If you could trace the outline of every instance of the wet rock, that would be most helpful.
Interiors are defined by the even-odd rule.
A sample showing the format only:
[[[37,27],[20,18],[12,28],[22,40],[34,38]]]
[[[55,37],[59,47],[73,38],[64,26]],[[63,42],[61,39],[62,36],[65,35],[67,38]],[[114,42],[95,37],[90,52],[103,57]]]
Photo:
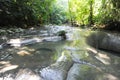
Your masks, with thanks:
[[[50,36],[49,35],[47,30],[46,30],[41,30],[39,36],[44,37]]]
[[[4,46],[0,45],[0,49],[4,48],[2,47]]]
[[[11,40],[6,43],[8,46],[20,47],[20,46],[32,44],[45,41],[49,41],[54,42],[59,41],[63,39],[61,36],[55,36],[51,37],[37,38],[27,39],[23,40],[18,38],[19,39],[9,39]],[[0,45],[0,49],[4,48],[3,47],[3,45]]]
[[[101,42],[101,44],[99,44],[99,48],[113,51],[118,52],[120,52],[120,36],[116,36],[111,34],[106,34],[106,35]]]
[[[80,70],[80,64],[74,64],[72,68],[71,68],[69,72],[66,80],[80,80],[81,76],[80,75],[81,71]]]
[[[120,36],[119,35],[115,35],[110,33],[100,32],[96,32],[98,33],[94,33],[90,35],[87,39],[87,43],[92,46],[99,49],[110,50],[108,51],[120,52]]]
[[[3,43],[1,44],[0,45],[0,49],[2,49],[7,46],[8,46],[7,43]]]
[[[43,80],[38,76],[40,75],[38,75],[29,69],[21,69],[18,73],[14,80]]]
[[[12,54],[5,54],[7,55],[2,55],[0,59],[1,60],[3,60],[8,58],[12,56]]]
[[[24,40],[18,39],[10,39],[10,41],[6,43],[9,44],[12,46],[15,46],[20,47],[22,45],[26,45],[35,43],[43,41],[42,40],[38,38],[34,38],[32,39],[28,39]]]
[[[52,37],[46,37],[41,40],[46,41],[50,41],[54,42],[62,40],[62,37],[60,36],[54,36]]]
[[[94,74],[98,74],[96,73],[98,70],[87,65],[81,64],[74,64],[70,70],[68,74],[68,76],[66,80],[97,80],[97,77],[99,77]],[[101,78],[101,80],[102,80],[102,79]]]
[[[16,78],[11,79],[14,80],[66,80],[68,73],[73,64],[73,61],[69,51],[65,51],[61,54],[63,55],[53,64],[47,67],[42,69],[41,71],[40,69],[40,74],[39,75],[31,70],[29,69],[23,69],[19,70],[19,71],[15,77]]]
[[[65,46],[64,49],[71,51],[81,51],[79,50],[81,49],[72,47],[66,46]]]
[[[66,53],[62,53],[64,54],[58,59],[56,63],[51,65],[52,66],[48,66],[48,67],[43,69],[40,71],[42,79],[45,80],[66,80],[67,76],[69,70],[73,64],[72,57],[71,59],[70,53],[66,52],[68,53],[64,52]]]
[[[62,30],[63,31],[59,31],[58,34],[57,32],[58,36],[60,36],[64,39],[66,39],[66,31]]]

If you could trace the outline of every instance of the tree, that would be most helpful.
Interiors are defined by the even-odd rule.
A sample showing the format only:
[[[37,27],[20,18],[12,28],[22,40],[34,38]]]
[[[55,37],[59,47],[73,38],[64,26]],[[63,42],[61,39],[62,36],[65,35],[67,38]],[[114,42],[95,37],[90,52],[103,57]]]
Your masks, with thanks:
[[[89,24],[90,26],[94,23],[93,20],[93,0],[90,0],[89,2],[90,6],[90,10],[89,13],[90,11],[88,22],[89,20]]]
[[[1,4],[0,9],[1,10],[0,15],[1,18],[0,23],[1,26],[6,26],[10,25],[21,26],[21,27],[26,25],[30,26],[28,25],[34,25],[35,23],[35,19],[33,13],[32,7],[31,6],[31,2],[30,4],[31,0],[1,0],[0,3]]]

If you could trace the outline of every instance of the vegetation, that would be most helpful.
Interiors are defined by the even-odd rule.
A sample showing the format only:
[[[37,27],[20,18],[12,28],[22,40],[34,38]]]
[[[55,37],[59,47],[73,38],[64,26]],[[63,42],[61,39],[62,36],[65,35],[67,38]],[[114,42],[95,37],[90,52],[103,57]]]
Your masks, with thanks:
[[[0,21],[0,25],[3,26],[15,25],[16,26],[25,26],[26,28],[26,25],[33,25],[37,22],[36,21],[34,17],[33,11],[30,3],[32,0],[0,0],[0,19],[1,17]]]
[[[78,25],[76,26],[85,25],[90,25],[88,26],[95,25],[102,25],[103,28],[104,23],[107,29],[112,29],[114,28],[119,29],[120,19],[120,4],[119,0],[59,0],[61,1],[57,0],[0,0],[0,26],[11,26],[24,27],[24,28],[35,25],[42,24],[62,24],[70,22],[73,25]]]
[[[113,1],[115,0],[86,0],[88,1],[84,0],[76,0],[72,1],[74,0],[69,0],[70,8],[69,6],[73,22],[76,22],[76,24],[91,24],[89,25],[94,24],[105,24],[110,22],[111,21],[119,21],[120,17],[120,7],[117,5],[120,5],[120,4],[119,0]]]

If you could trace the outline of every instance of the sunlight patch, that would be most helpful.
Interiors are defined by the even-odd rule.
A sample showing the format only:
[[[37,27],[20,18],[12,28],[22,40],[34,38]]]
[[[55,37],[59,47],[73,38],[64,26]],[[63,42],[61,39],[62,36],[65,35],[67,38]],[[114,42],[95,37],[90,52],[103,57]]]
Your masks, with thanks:
[[[5,64],[9,64],[11,62],[7,61],[0,61],[0,64],[5,65]]]
[[[110,65],[110,62],[107,60],[98,56],[96,56],[94,57],[103,63],[103,64]]]
[[[9,44],[11,44],[11,46],[21,46],[21,39],[10,39]]]
[[[119,80],[117,77],[111,74],[108,74],[108,73],[103,76],[106,78],[108,79],[106,80]]]
[[[7,64],[9,65],[5,65],[5,67],[1,69],[0,68],[0,73],[3,73],[10,70],[16,69],[18,66],[19,65],[15,65]]]
[[[24,51],[20,51],[16,53],[21,56],[29,55],[32,54],[28,52],[23,50]]]

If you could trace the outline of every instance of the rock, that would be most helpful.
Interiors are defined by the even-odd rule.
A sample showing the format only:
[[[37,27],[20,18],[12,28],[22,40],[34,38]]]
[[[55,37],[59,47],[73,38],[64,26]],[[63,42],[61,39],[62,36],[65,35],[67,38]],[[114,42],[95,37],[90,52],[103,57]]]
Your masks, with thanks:
[[[101,42],[101,44],[99,44],[99,48],[112,51],[119,52],[120,52],[120,36],[116,36],[111,34],[106,34],[106,35]]]
[[[24,40],[18,39],[10,39],[10,41],[6,43],[9,44],[12,46],[20,47],[22,45],[26,45],[35,43],[40,42],[42,42],[42,40],[38,38],[34,38],[32,39],[28,39]]]
[[[46,37],[41,40],[44,41],[53,41],[51,42],[61,41],[62,39],[62,37],[60,36],[55,36],[51,37]]]
[[[51,64],[53,65],[46,67],[48,68],[45,68],[40,71],[42,79],[45,80],[66,80],[67,76],[69,70],[73,64],[73,62],[69,52],[64,52],[66,53],[62,53],[64,54],[57,60],[55,64]]]
[[[2,43],[1,45],[0,43],[0,49],[2,49],[8,45],[6,43]]]
[[[81,74],[80,68],[80,64],[74,64],[72,68],[71,68],[69,72],[66,80],[77,80],[81,79],[80,72]]]
[[[97,76],[98,77],[99,76],[97,72],[99,71],[97,69],[87,65],[81,64],[74,64],[70,70],[69,70],[67,79],[65,80],[98,80]],[[104,79],[99,79],[102,80]],[[96,74],[97,74],[97,75],[96,76]],[[100,74],[100,76],[101,76],[101,75]]]
[[[116,52],[120,52],[120,36],[118,35],[113,34],[109,33],[101,32],[96,32],[98,33],[94,33],[89,36],[88,35],[87,42],[88,44],[96,48],[101,49],[112,51]]]
[[[29,69],[21,69],[18,73],[14,80],[43,80],[39,77],[40,76],[34,73],[34,72]]]
[[[71,55],[69,51],[65,51],[61,54],[63,55],[56,61],[57,62],[47,67],[42,69],[41,71],[40,69],[40,74],[39,75],[32,71],[33,70],[27,69],[23,69],[19,70],[19,71],[16,76],[15,79],[12,80],[66,80],[68,73],[73,64],[73,61]]]
[[[16,47],[19,47],[23,45],[27,45],[36,43],[46,41],[50,41],[54,42],[59,41],[63,39],[61,36],[51,36],[53,37],[48,37],[40,38],[36,38],[21,40],[23,39],[9,39],[11,40],[7,42],[8,45]],[[2,47],[3,46],[0,46],[0,50]]]
[[[0,45],[0,49],[4,48],[2,47],[4,46]]]
[[[62,31],[57,32],[58,36],[60,36],[64,39],[66,39],[66,31],[62,30]]]

